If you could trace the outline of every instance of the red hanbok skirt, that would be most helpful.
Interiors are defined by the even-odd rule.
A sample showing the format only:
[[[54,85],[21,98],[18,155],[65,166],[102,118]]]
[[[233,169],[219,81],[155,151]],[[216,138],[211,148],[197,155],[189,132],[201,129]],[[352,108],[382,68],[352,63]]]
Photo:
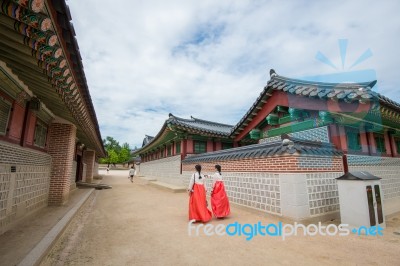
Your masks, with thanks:
[[[212,219],[212,214],[210,210],[207,208],[206,197],[206,193],[205,189],[203,185],[196,184],[195,183],[193,187],[193,191],[191,194],[189,201],[189,220],[194,220],[203,222],[207,222]]]
[[[211,197],[211,202],[212,210],[216,218],[222,218],[228,216],[230,213],[230,209],[229,200],[226,193],[224,186],[224,183],[221,181],[217,181],[215,184]]]

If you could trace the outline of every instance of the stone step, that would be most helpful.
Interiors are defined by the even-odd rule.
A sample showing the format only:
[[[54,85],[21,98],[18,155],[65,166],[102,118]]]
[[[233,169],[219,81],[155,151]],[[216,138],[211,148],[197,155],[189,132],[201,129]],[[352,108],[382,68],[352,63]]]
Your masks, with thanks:
[[[187,191],[185,187],[180,186],[163,182],[159,181],[152,181],[148,183],[150,184],[149,185],[175,193],[187,192],[185,191]]]
[[[77,187],[78,186],[89,187],[97,189],[111,189],[112,187],[112,186],[105,184],[89,183],[78,181],[80,182],[76,182]]]

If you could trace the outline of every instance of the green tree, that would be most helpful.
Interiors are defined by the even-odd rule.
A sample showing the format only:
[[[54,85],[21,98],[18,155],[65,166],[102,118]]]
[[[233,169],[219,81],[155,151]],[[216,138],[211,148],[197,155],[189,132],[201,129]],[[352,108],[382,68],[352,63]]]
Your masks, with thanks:
[[[120,146],[118,141],[113,138],[113,137],[108,136],[103,140],[103,144],[105,149],[107,153],[107,157],[100,161],[101,163],[105,163],[109,164],[118,163],[119,159],[119,155],[118,155],[121,149],[121,146]]]
[[[118,163],[119,159],[118,153],[114,150],[112,149],[108,151],[108,152],[109,163],[116,164],[114,163]]]
[[[124,143],[121,148],[121,149],[119,153],[119,162],[122,163],[128,162],[131,159],[130,148],[128,143]]]
[[[113,150],[117,152],[121,149],[121,146],[120,146],[118,141],[113,138],[114,137],[107,136],[106,139],[103,140],[103,144],[106,150]]]

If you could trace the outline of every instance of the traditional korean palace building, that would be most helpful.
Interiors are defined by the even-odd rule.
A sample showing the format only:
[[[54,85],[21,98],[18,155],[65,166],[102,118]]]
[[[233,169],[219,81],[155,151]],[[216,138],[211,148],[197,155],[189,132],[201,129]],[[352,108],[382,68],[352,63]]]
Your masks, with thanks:
[[[98,124],[96,116],[87,85],[80,54],[69,10],[64,0],[0,0],[0,234],[4,232],[18,220],[48,205],[61,205],[68,201],[69,194],[76,186],[76,181],[82,180],[90,182],[97,173],[97,158],[105,156]]]
[[[187,184],[195,164],[201,164],[205,173],[214,173],[214,165],[218,163],[222,166],[226,189],[231,202],[296,220],[323,220],[337,217],[339,213],[339,202],[336,178],[349,170],[367,171],[382,178],[384,205],[386,215],[400,211],[400,134],[400,104],[393,101],[373,91],[376,81],[357,83],[329,83],[313,82],[288,78],[278,75],[271,69],[271,78],[259,96],[241,120],[224,135],[224,141],[230,140],[235,144],[235,148],[207,150],[203,153],[184,157],[188,153],[182,153],[180,159],[181,165],[176,164],[175,168],[181,168],[182,175],[178,176],[176,171],[174,183],[178,177],[183,185]],[[259,144],[248,145],[253,140]],[[141,167],[151,167],[145,162]],[[157,161],[151,161],[154,169]]]
[[[234,142],[229,136],[233,126],[204,120],[191,117],[191,119],[185,119],[169,114],[169,118],[166,120],[158,134],[154,137],[146,136],[143,141],[143,145],[141,149],[135,151],[135,155],[140,155],[141,159],[140,170],[141,175],[152,177],[171,183],[178,184],[182,184],[182,160],[189,156],[196,154],[215,151],[232,148],[238,146],[238,142]],[[250,142],[255,143],[255,141],[250,139],[245,139],[240,142]]]

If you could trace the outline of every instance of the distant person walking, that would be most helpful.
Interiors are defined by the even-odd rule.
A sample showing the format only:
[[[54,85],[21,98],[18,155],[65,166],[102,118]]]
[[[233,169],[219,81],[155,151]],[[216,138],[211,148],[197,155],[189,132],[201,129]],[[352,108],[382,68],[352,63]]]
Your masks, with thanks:
[[[215,165],[216,173],[212,176],[213,180],[211,194],[211,204],[213,213],[215,217],[220,218],[227,217],[230,213],[230,207],[229,200],[226,193],[223,180],[222,178],[221,167],[220,165]]]
[[[129,177],[128,177],[133,184],[133,178],[135,174],[135,170],[134,166],[131,166],[131,169],[129,171]]]
[[[196,171],[191,177],[188,188],[189,196],[190,196],[189,201],[189,220],[194,220],[202,222],[208,222],[212,217],[212,213],[207,207],[205,183],[205,178],[201,174],[201,168],[200,164],[195,166]]]
[[[109,167],[108,165],[106,169],[108,175],[109,172]]]

